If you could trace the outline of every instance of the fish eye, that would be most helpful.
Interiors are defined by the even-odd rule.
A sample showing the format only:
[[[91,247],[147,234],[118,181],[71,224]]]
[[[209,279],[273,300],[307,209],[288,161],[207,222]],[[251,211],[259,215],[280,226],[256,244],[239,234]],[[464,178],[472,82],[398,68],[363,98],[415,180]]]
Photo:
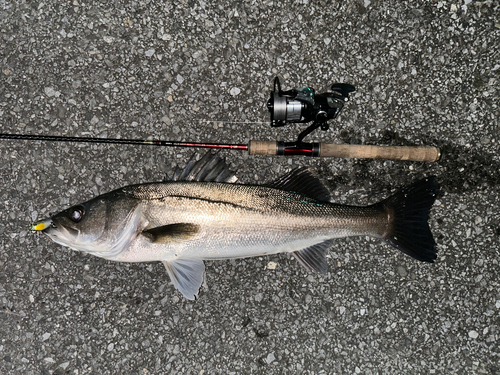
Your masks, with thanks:
[[[75,207],[70,213],[69,217],[72,221],[76,223],[80,221],[83,217],[84,216],[84,212],[83,207]]]

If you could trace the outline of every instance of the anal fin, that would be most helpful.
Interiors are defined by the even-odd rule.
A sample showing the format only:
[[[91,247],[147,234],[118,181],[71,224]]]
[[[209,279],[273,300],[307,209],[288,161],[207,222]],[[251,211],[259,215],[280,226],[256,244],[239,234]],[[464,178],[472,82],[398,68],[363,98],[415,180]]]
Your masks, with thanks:
[[[197,259],[179,259],[172,261],[163,261],[163,263],[175,288],[186,298],[193,301],[197,296],[200,288],[205,280],[205,270],[204,261]]]
[[[327,272],[327,265],[326,256],[329,248],[333,240],[327,240],[304,249],[291,253],[308,271],[324,274],[328,273]]]

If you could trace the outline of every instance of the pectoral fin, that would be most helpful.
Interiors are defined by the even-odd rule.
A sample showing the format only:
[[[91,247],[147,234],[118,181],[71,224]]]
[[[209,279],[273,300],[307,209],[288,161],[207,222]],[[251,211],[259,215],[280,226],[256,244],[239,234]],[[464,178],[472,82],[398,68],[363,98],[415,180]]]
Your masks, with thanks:
[[[293,252],[292,254],[304,267],[310,271],[325,274],[327,273],[327,267],[326,254],[328,253],[328,249],[332,242],[332,240],[328,240],[323,242],[309,247],[299,251]]]
[[[147,238],[154,244],[164,244],[174,242],[180,242],[188,240],[195,236],[199,231],[199,225],[187,223],[177,223],[153,228],[143,231],[141,234]]]
[[[202,260],[186,259],[180,259],[173,261],[162,261],[166,268],[170,278],[173,283],[175,288],[181,292],[184,297],[190,300],[194,300],[198,293],[201,286],[205,279],[205,267]]]

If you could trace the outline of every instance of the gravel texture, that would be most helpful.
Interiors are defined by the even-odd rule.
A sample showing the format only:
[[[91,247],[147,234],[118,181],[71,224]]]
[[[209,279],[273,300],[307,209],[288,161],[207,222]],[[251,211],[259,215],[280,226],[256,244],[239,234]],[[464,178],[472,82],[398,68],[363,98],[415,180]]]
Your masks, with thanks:
[[[308,165],[318,170],[340,203],[363,204],[375,202],[401,186],[427,175],[436,174],[443,188],[429,220],[440,250],[434,265],[418,263],[373,238],[351,238],[336,241],[331,249],[327,276],[309,275],[286,255],[207,263],[208,287],[195,302],[185,300],[173,288],[161,263],[119,264],[66,249],[29,230],[29,224],[71,205],[124,185],[159,180],[177,163],[185,163],[195,149],[0,141],[0,374],[17,374],[500,374],[500,285],[499,278],[500,211],[499,104],[500,73],[500,7],[496,1],[226,1],[116,1],[112,2],[0,0],[0,122],[2,132],[103,137],[142,138],[246,143],[249,139],[294,140],[301,126],[271,129],[265,105],[275,75],[281,76],[283,89],[308,85],[320,90],[337,81],[355,84],[357,91],[329,132],[316,132],[315,140],[354,144],[437,145],[444,151],[441,161],[433,163],[279,157],[252,157],[237,151],[222,152],[244,183],[269,181],[295,166]]]

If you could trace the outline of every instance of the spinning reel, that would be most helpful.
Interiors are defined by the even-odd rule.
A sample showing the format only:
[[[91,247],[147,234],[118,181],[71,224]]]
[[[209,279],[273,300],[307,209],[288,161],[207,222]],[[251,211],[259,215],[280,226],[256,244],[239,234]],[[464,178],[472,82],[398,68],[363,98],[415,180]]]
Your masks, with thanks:
[[[303,139],[312,132],[318,128],[324,131],[329,129],[328,121],[336,118],[349,98],[349,94],[355,91],[355,87],[349,84],[339,83],[333,84],[328,92],[316,94],[314,89],[310,87],[299,88],[286,91],[283,91],[278,77],[275,77],[273,90],[267,103],[272,127],[280,127],[284,126],[288,123],[307,123],[312,121],[312,124],[300,133],[295,144],[297,148],[304,147]]]

